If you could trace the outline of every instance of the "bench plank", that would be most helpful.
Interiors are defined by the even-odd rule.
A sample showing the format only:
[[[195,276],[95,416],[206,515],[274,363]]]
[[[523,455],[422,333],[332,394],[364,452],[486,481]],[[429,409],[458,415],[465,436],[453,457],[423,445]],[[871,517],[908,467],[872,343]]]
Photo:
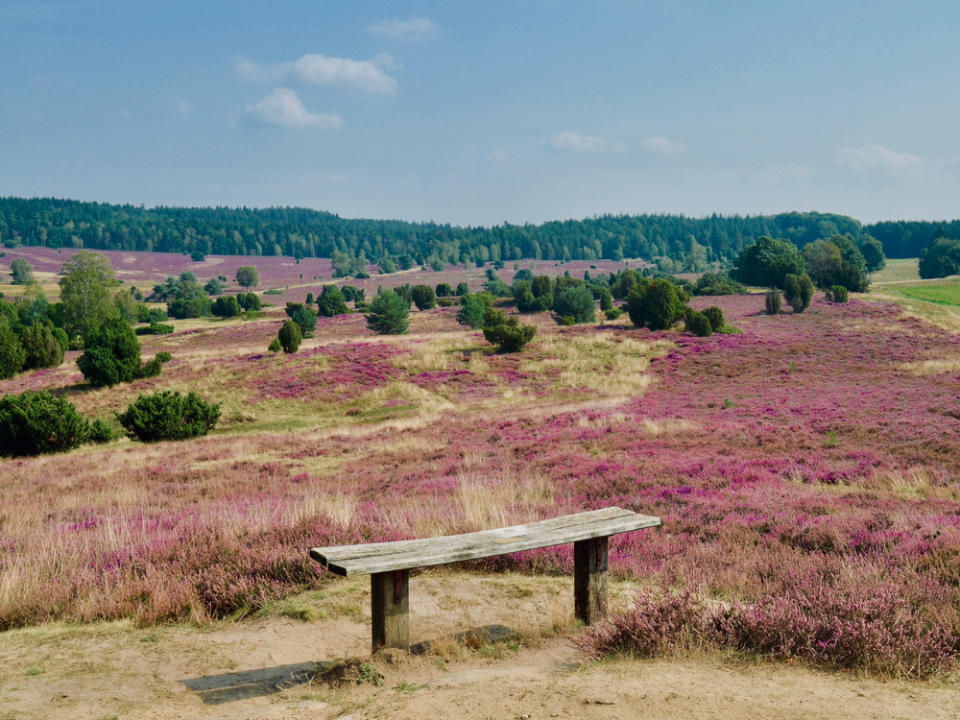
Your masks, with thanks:
[[[660,525],[660,518],[635,513],[615,507],[498,529],[434,538],[311,549],[310,555],[333,572],[345,576],[403,570],[477,559],[544,547],[593,539]]]

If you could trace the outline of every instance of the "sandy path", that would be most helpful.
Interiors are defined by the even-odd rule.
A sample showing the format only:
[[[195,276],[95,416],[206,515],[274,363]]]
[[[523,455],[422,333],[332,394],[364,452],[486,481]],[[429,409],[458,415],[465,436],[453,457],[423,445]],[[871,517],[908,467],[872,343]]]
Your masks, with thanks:
[[[550,626],[568,617],[570,579],[439,572],[416,576],[411,583],[411,639],[445,638],[460,630],[501,622],[520,630],[525,640],[508,646],[487,644],[473,649],[446,639],[422,657],[390,652],[370,661],[366,579],[343,581],[327,590],[286,601],[270,616],[202,629],[181,626],[140,629],[124,623],[77,627],[54,625],[0,634],[0,719],[213,718],[281,718],[327,720],[340,717],[409,719],[434,718],[671,718],[960,718],[960,677],[932,683],[887,682],[812,671],[776,663],[732,661],[716,655],[667,660],[619,660],[589,664],[565,637],[551,636]],[[356,657],[382,676],[380,684],[356,683],[359,665],[349,665],[340,682],[332,682],[337,670],[311,680],[314,662]],[[281,615],[282,611],[328,617],[304,621]]]

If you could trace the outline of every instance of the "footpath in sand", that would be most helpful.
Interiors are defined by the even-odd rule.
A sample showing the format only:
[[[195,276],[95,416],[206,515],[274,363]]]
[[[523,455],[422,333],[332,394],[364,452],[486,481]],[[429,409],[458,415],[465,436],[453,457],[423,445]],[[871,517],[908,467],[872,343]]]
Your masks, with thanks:
[[[184,626],[137,628],[128,623],[81,626],[52,625],[0,633],[0,720],[53,719],[289,718],[293,719],[382,718],[418,720],[422,718],[595,718],[599,720],[675,718],[960,718],[960,685],[955,677],[927,683],[887,681],[814,671],[779,663],[732,660],[716,654],[658,660],[587,661],[568,639],[569,625],[557,636],[553,627],[568,624],[572,590],[570,578],[539,578],[440,571],[416,575],[411,582],[411,640],[434,640],[431,648],[419,656],[390,650],[371,659],[367,578],[333,581],[323,590],[288,599],[260,617],[198,629]],[[497,642],[450,639],[461,630],[502,624],[520,632]],[[612,589],[615,602],[630,590],[617,582]]]

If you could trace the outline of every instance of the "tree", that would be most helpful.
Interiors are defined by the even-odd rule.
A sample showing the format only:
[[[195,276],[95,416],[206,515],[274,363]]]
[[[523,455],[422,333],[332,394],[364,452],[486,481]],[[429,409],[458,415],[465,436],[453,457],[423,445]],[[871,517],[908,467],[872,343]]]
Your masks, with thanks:
[[[871,235],[867,235],[859,241],[859,248],[866,262],[868,272],[874,272],[884,268],[886,259],[882,243]]]
[[[346,284],[339,288],[345,302],[363,302],[365,295],[365,289],[356,287],[348,284]]]
[[[843,272],[843,259],[839,248],[832,242],[825,240],[817,240],[805,246],[802,252],[809,275],[818,287],[828,287],[837,283]]]
[[[397,272],[397,265],[390,257],[385,257],[380,260],[379,264],[380,274],[391,274]]]
[[[572,317],[575,323],[593,322],[595,318],[595,302],[593,294],[586,285],[564,290],[557,295],[553,307],[554,312],[561,317]]]
[[[484,303],[482,298],[475,294],[468,294],[461,297],[459,309],[456,316],[457,323],[473,328],[480,328],[483,323],[484,312],[488,306]]]
[[[437,297],[449,297],[454,295],[453,289],[449,283],[438,283],[435,289],[435,293]]]
[[[944,277],[960,273],[960,239],[948,238],[940,234],[934,237],[926,248],[921,252],[919,260],[919,273],[921,278],[933,278]]]
[[[374,298],[370,305],[366,319],[369,328],[379,334],[402,334],[407,331],[408,325],[409,303],[392,290],[386,290]]]
[[[211,296],[221,295],[223,292],[223,287],[221,281],[217,278],[211,278],[203,287],[204,292]]]
[[[59,284],[66,332],[72,337],[85,337],[88,333],[116,315],[116,310],[111,300],[110,289],[116,284],[112,265],[101,255],[81,250],[63,265]]]
[[[295,322],[291,320],[286,320],[279,330],[277,338],[285,353],[292,353],[296,352],[300,345],[302,340],[302,332],[299,325]]]
[[[627,299],[627,312],[636,327],[647,327],[653,330],[664,330],[670,328],[676,320],[683,316],[684,304],[675,285],[668,280],[659,278],[640,282],[631,289]]]
[[[411,297],[418,310],[425,310],[430,309],[436,306],[436,296],[433,289],[426,285],[416,285],[411,288]]]
[[[336,285],[328,285],[323,286],[322,292],[317,299],[318,311],[321,316],[326,317],[332,317],[344,314],[348,312],[344,297]]]
[[[782,305],[782,300],[781,291],[778,289],[770,289],[765,295],[765,313],[769,315],[775,315],[780,313]]]
[[[32,267],[28,261],[22,258],[16,258],[11,261],[10,267],[12,276],[12,283],[16,285],[26,285],[33,281],[33,276]]]
[[[64,349],[53,333],[52,326],[48,323],[43,323],[36,321],[31,325],[25,328],[20,339],[26,355],[24,366],[26,369],[55,367],[61,364],[64,357]]]
[[[799,275],[789,274],[785,276],[784,287],[784,293],[786,301],[792,308],[794,313],[802,313],[808,308],[812,299],[814,292],[814,286],[810,277],[806,274]]]
[[[129,382],[146,374],[141,366],[140,357],[141,347],[131,326],[122,318],[114,317],[86,335],[84,340],[85,352],[77,359],[77,364],[84,377],[95,387],[112,386],[120,382]]]
[[[261,302],[259,296],[252,292],[248,293],[239,293],[237,296],[237,302],[242,309],[248,312],[253,311],[259,311],[261,308]]]
[[[114,296],[113,300],[118,314],[130,323],[136,323],[140,314],[139,309],[140,305],[130,293],[121,289]]]
[[[254,266],[239,266],[236,272],[235,278],[237,283],[244,288],[249,288],[258,285],[260,281],[259,271]]]
[[[456,296],[462,297],[469,294],[469,288],[467,282],[459,282],[455,290]]]
[[[0,314],[0,379],[9,378],[20,372],[26,362],[26,353],[21,343],[18,335],[11,327],[8,320],[4,315]]]
[[[831,237],[830,241],[838,247],[843,261],[841,275],[838,283],[843,285],[853,292],[865,292],[870,284],[867,275],[867,263],[862,253],[850,236],[837,234]]]
[[[761,236],[755,243],[744,248],[740,254],[734,269],[735,278],[741,282],[752,285],[771,287],[782,287],[785,276],[790,273],[797,274],[804,272],[804,262],[797,247],[788,240],[772,238],[768,236]]]

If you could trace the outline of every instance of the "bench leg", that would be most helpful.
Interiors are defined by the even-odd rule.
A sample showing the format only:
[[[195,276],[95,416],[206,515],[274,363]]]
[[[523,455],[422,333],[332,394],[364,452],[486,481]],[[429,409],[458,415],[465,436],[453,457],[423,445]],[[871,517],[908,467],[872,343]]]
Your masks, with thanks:
[[[409,572],[405,570],[371,574],[372,610],[372,647],[373,653],[384,647],[398,648],[409,650],[408,593]]]
[[[575,617],[587,625],[591,625],[606,616],[607,603],[608,537],[592,539],[574,542],[574,575]]]

